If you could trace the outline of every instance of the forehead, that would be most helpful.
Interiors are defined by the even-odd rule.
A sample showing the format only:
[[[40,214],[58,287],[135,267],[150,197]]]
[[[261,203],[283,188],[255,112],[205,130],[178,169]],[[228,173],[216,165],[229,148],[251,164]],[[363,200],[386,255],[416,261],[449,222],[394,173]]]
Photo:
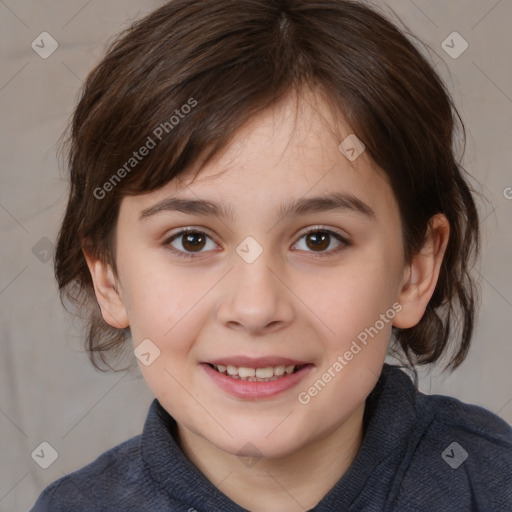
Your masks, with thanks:
[[[250,119],[233,137],[227,147],[202,168],[194,166],[157,191],[123,199],[122,209],[131,208],[140,212],[157,202],[173,196],[208,200],[228,204],[230,211],[268,209],[271,204],[275,210],[289,199],[333,193],[351,194],[372,207],[376,212],[398,208],[384,172],[378,168],[364,150],[355,160],[348,159],[354,154],[345,151],[353,144],[355,135],[340,114],[334,115],[328,104],[312,93],[303,93],[298,102],[296,96],[290,94],[283,100]]]

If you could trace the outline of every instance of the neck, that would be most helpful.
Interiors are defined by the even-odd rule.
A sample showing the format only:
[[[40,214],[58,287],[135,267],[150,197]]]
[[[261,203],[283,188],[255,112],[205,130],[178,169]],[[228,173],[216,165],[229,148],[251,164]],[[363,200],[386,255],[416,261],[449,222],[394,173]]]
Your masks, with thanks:
[[[344,423],[328,434],[301,447],[294,452],[284,457],[273,459],[241,459],[235,455],[222,451],[208,441],[178,424],[178,443],[185,454],[210,482],[235,503],[253,512],[277,512],[282,510],[303,512],[312,508],[320,501],[346,472],[358,453],[363,437],[363,424],[364,402]]]

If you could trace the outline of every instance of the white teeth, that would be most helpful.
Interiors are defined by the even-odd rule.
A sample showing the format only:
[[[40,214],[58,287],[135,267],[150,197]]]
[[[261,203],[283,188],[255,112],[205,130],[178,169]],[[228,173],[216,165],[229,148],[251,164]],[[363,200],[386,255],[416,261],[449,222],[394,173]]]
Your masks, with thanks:
[[[274,375],[280,376],[284,375],[285,371],[285,366],[277,366],[275,367],[274,368]]]
[[[253,381],[268,381],[275,380],[286,374],[288,375],[293,373],[296,367],[295,365],[290,365],[286,366],[282,365],[259,368],[239,367],[231,365],[224,365],[220,364],[214,366],[220,374],[221,373],[226,374],[233,378],[240,380]]]
[[[269,378],[273,376],[274,374],[274,368],[272,367],[267,367],[263,368],[259,368],[255,370],[256,377],[261,378]]]
[[[238,369],[238,374],[240,378],[253,377],[256,375],[256,371],[254,368],[240,367]]]

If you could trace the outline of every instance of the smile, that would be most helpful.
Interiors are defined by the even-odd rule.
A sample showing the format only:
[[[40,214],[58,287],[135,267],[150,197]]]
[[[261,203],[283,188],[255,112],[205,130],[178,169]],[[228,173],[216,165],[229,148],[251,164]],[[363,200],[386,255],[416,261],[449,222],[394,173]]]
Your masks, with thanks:
[[[225,375],[237,380],[263,382],[267,382],[279,379],[286,375],[292,374],[300,370],[305,365],[283,365],[254,368],[242,366],[238,367],[231,365],[224,365],[220,364],[216,365],[210,364],[211,367],[221,374]]]
[[[237,358],[237,362],[233,360],[229,361],[240,365],[236,366],[220,359],[213,362],[204,363],[200,365],[216,386],[223,391],[236,398],[249,400],[268,399],[285,392],[295,387],[315,368],[313,364],[289,360],[264,359],[257,361],[244,358]]]

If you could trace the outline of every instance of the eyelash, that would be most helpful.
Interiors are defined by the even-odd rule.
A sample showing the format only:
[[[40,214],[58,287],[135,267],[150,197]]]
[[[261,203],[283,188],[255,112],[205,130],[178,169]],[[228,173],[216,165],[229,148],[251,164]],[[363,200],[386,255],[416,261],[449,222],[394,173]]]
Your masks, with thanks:
[[[314,233],[325,233],[332,236],[342,244],[339,247],[333,250],[320,252],[310,251],[305,252],[311,252],[315,258],[320,258],[327,257],[334,254],[336,254],[352,245],[349,241],[338,233],[322,226],[316,226],[309,229],[300,236],[299,240],[308,235]],[[201,254],[201,252],[196,253],[192,252],[188,253],[174,248],[169,244],[173,241],[181,236],[191,233],[203,235],[213,240],[207,233],[195,228],[186,228],[174,234],[163,242],[164,247],[165,246],[175,254],[180,257],[188,259],[196,257],[196,255]]]

